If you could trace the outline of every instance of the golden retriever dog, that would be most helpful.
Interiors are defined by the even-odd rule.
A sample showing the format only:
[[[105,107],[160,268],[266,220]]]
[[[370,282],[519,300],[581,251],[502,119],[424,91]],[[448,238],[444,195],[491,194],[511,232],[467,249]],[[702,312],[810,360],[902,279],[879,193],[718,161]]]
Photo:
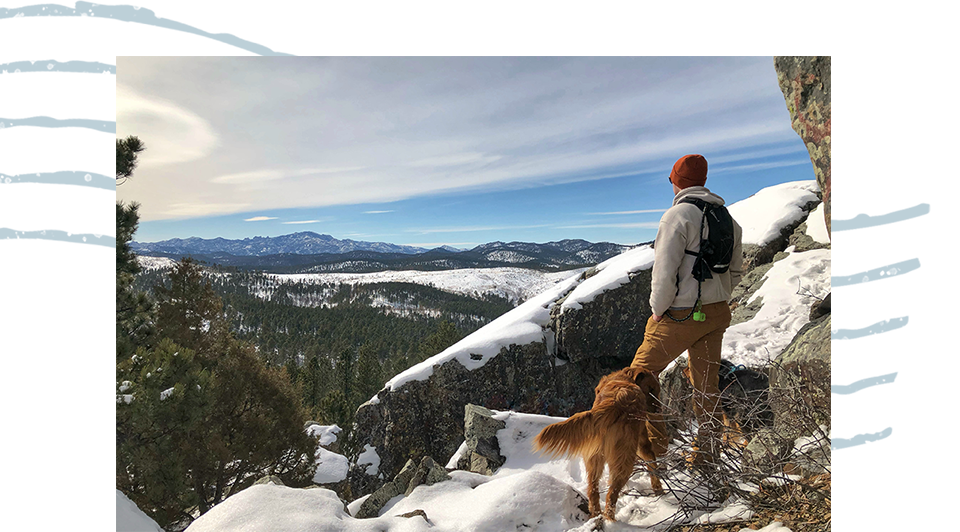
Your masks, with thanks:
[[[584,458],[588,479],[588,497],[590,518],[600,515],[599,484],[605,465],[609,465],[610,481],[603,517],[615,522],[616,503],[622,490],[633,471],[638,453],[647,463],[652,487],[657,494],[663,494],[663,489],[651,462],[656,459],[646,429],[645,422],[648,412],[657,412],[660,383],[649,371],[629,367],[602,377],[596,388],[595,401],[591,410],[575,414],[566,420],[546,426],[534,440],[534,449],[555,456],[580,456]]]

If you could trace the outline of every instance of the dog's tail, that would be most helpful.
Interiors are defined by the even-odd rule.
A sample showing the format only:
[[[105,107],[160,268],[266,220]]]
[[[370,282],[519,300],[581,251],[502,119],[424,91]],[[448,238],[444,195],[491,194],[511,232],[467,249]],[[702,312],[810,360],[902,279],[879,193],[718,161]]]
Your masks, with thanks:
[[[594,411],[584,411],[576,414],[564,421],[548,425],[537,435],[534,441],[534,449],[556,457],[573,455],[588,456],[594,454],[600,449],[602,442],[602,435],[597,423],[599,418]]]

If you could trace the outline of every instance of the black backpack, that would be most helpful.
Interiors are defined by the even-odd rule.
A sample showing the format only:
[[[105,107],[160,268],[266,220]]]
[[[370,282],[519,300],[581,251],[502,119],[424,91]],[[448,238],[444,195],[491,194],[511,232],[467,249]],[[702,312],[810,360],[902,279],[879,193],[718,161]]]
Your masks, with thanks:
[[[735,241],[733,220],[725,206],[713,204],[697,198],[686,198],[680,202],[695,204],[703,213],[700,232],[701,239],[698,253],[687,249],[684,253],[697,256],[692,273],[693,277],[700,282],[713,277],[711,271],[715,273],[723,273],[727,272],[732,258]],[[704,223],[708,225],[708,238],[702,238]]]

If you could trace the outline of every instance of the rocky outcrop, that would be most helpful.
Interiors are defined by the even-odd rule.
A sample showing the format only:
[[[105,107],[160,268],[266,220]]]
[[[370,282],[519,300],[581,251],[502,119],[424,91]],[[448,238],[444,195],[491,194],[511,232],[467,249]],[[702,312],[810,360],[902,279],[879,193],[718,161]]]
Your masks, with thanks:
[[[731,326],[748,321],[754,317],[762,307],[763,301],[762,297],[752,298],[756,292],[763,284],[767,272],[772,268],[774,263],[770,262],[750,270],[742,279],[739,285],[734,289],[731,299]]]
[[[421,485],[431,485],[438,482],[449,480],[450,476],[443,467],[439,466],[431,457],[425,456],[420,460],[419,465],[413,460],[409,460],[393,480],[385,484],[367,498],[362,504],[354,517],[361,518],[377,517],[381,509],[393,498],[400,495],[409,495],[417,487]]]
[[[818,249],[826,249],[831,247],[829,243],[823,243],[815,241],[814,239],[806,234],[807,226],[807,222],[806,221],[800,225],[789,238],[787,244],[789,246],[793,246],[795,252],[801,252]]]
[[[830,445],[828,436],[830,429],[830,315],[826,314],[802,327],[791,343],[772,364],[770,375],[770,403],[774,416],[773,426],[762,430],[747,446],[743,455],[749,462],[764,467],[779,464],[794,473],[813,475],[829,472],[830,458]]]
[[[743,244],[744,259],[743,264],[746,272],[773,261],[776,254],[786,249],[790,244],[791,239],[798,241],[805,237],[812,242],[810,238],[800,231],[803,225],[805,231],[805,222],[810,213],[821,203],[818,199],[808,202],[800,207],[804,215],[796,221],[781,228],[779,235],[762,245],[752,244]]]
[[[506,426],[505,422],[494,418],[494,412],[488,409],[471,404],[465,406],[464,427],[464,449],[456,465],[458,470],[465,470],[491,476],[504,463],[505,459],[500,453],[497,431],[504,429]]]
[[[452,456],[464,439],[464,414],[466,405],[470,403],[488,408],[564,416],[589,408],[593,400],[593,388],[600,377],[585,372],[578,364],[564,363],[549,353],[544,343],[510,345],[480,368],[468,370],[457,359],[435,366],[431,378],[407,382],[398,390],[382,390],[375,401],[366,403],[357,410],[355,436],[358,441],[374,446],[380,458],[378,475],[368,475],[365,468],[352,468],[349,477],[353,494],[369,493],[395,474],[406,461],[424,456],[438,456],[442,461]]]
[[[831,181],[830,177],[831,159],[831,58],[827,56],[800,57],[792,56],[779,56],[774,58],[774,64],[780,88],[784,96],[787,108],[790,114],[793,128],[803,140],[812,161],[817,181],[823,194],[825,222],[829,234],[831,225]]]
[[[557,347],[556,351],[559,358],[580,364],[596,366],[595,375],[600,376],[606,368],[620,368],[630,364],[637,349],[642,342],[646,322],[652,313],[649,302],[650,294],[651,270],[645,269],[630,275],[629,283],[602,293],[588,303],[584,303],[579,309],[562,308],[562,299],[554,308],[552,314]],[[588,271],[583,275],[588,278],[592,272]]]
[[[791,343],[775,360],[771,372],[771,388],[784,391],[771,398],[775,416],[775,427],[778,432],[789,433],[794,437],[807,436],[799,432],[801,428],[809,425],[830,427],[831,388],[830,335],[831,316],[828,314],[802,327]],[[805,407],[800,414],[809,414],[810,420],[800,418],[797,407],[801,402]]]

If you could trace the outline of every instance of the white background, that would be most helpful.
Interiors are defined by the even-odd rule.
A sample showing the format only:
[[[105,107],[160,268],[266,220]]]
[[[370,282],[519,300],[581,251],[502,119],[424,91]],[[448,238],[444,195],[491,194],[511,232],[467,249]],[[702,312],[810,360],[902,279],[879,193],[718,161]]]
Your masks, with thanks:
[[[955,267],[950,269],[956,221],[949,218],[947,179],[955,176],[957,110],[952,91],[954,14],[912,5],[910,10],[845,10],[825,2],[790,3],[778,8],[767,2],[695,3],[676,8],[624,2],[472,2],[399,2],[331,3],[280,1],[225,9],[224,2],[147,0],[131,3],[211,33],[228,33],[281,52],[303,55],[829,55],[833,56],[833,218],[882,214],[924,203],[932,205],[929,216],[889,226],[835,234],[833,272],[839,277],[918,257],[922,268],[901,278],[835,289],[833,328],[860,328],[891,318],[910,316],[907,327],[875,338],[833,343],[834,384],[849,384],[862,378],[898,371],[897,381],[849,396],[834,396],[833,437],[843,438],[893,427],[893,436],[872,444],[834,451],[834,530],[898,530],[914,528],[924,516],[949,515],[955,466],[949,438],[936,433],[953,420],[957,349],[942,331],[953,330]],[[114,287],[114,250],[98,246],[39,241],[0,241],[0,354],[5,362],[0,396],[3,424],[0,453],[6,466],[5,529],[110,529],[114,518]],[[116,55],[251,55],[210,39],[127,22],[81,18],[0,19],[0,63],[28,60],[85,60],[116,64]],[[0,228],[114,234],[112,192],[78,187],[19,184],[0,186]],[[0,76],[0,119],[37,116],[113,120],[114,75],[39,73]],[[0,128],[0,174],[80,170],[110,175],[113,136],[86,129]],[[888,502],[920,490],[925,510],[891,508]],[[0,7],[34,5],[0,0]]]

